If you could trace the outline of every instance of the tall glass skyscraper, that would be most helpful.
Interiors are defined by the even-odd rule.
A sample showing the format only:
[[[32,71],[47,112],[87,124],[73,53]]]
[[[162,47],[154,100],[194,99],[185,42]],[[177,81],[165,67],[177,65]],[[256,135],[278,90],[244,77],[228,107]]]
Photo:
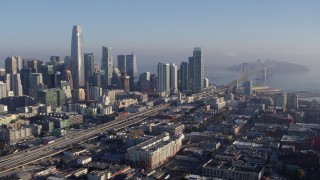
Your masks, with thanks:
[[[75,25],[74,24],[72,33],[71,52],[71,62],[72,66],[71,67],[73,79],[74,89],[78,89],[79,87],[83,87],[85,84],[84,67],[84,63],[83,44],[82,31],[80,25]]]
[[[126,72],[126,55],[118,55],[118,61],[117,59],[118,64],[118,68],[122,74],[123,71],[124,72]]]
[[[189,89],[188,86],[189,88],[189,82],[188,84],[189,77],[188,79],[189,75],[188,76],[189,72],[188,69],[188,65],[189,67],[188,62],[182,62],[180,66],[180,91],[185,91]]]
[[[85,83],[93,84],[92,83],[92,79],[94,71],[94,54],[92,53],[84,53],[84,60],[85,72],[84,70],[85,74]]]
[[[137,68],[136,56],[135,56],[134,52],[130,55],[126,55],[126,71],[127,73],[130,77],[130,89],[132,90],[136,90],[137,88],[138,83],[139,79],[139,76]]]
[[[105,71],[105,76],[107,83],[106,81],[107,86],[109,86],[111,85],[111,81],[113,73],[113,61],[111,47],[108,47],[102,46],[102,54],[101,69]]]
[[[202,50],[200,47],[195,47],[193,53],[193,57],[189,57],[189,78],[189,87],[192,93],[198,93],[202,91],[204,86],[204,62]]]

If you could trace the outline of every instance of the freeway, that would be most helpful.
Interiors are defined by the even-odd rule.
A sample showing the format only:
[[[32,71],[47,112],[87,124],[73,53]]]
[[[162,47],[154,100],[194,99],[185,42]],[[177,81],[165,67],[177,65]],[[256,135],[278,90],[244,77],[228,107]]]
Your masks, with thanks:
[[[133,114],[132,116],[124,118],[119,118],[115,120],[81,131],[75,132],[64,137],[56,139],[53,143],[46,145],[41,145],[22,151],[6,156],[0,158],[0,174],[17,168],[31,163],[42,159],[48,157],[58,154],[71,147],[72,144],[80,144],[94,138],[98,137],[102,133],[109,129],[113,129],[118,130],[132,125],[142,121],[146,119],[147,117],[155,114],[159,111],[168,108],[170,104],[162,104],[146,110],[142,112]],[[192,95],[196,99],[200,99],[205,98],[209,96],[214,96],[218,93],[224,92],[224,91],[229,89],[236,85],[236,83],[245,79],[252,75],[257,71],[252,71],[247,73],[226,85],[220,89],[214,89],[213,86],[206,88],[203,92]]]
[[[102,133],[111,128],[119,129],[124,128],[145,120],[149,116],[155,115],[158,111],[168,108],[170,104],[162,104],[146,110],[140,113],[136,113],[129,117],[125,118],[121,118],[81,131],[75,132],[64,137],[56,139],[53,143],[45,145],[41,145],[10,155],[2,157],[0,161],[0,173],[6,172],[25,165],[56,154],[60,153],[65,150],[69,148],[73,144],[79,144],[85,142],[98,136]]]

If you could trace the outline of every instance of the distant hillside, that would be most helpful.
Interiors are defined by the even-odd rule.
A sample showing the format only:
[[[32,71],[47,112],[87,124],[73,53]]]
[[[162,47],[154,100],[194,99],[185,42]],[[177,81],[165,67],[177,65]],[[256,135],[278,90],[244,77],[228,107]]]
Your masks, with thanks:
[[[263,62],[268,64],[268,67],[269,71],[275,72],[290,73],[298,73],[305,72],[309,71],[308,67],[303,65],[292,63],[286,62],[268,61],[267,62]],[[233,65],[226,68],[227,70],[234,71],[241,71],[243,65],[241,64],[239,65]],[[251,69],[255,67],[256,67],[256,63],[248,63],[248,68]]]

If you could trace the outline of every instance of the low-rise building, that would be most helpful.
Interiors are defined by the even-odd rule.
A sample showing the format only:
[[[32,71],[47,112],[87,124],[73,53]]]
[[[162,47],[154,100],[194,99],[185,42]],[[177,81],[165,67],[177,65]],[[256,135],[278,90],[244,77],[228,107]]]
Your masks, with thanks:
[[[82,157],[78,159],[77,158],[77,163],[81,165],[87,164],[88,163],[92,161],[92,157],[84,156],[86,157]]]
[[[35,137],[32,135],[32,131],[31,128],[25,127],[20,127],[22,128],[12,129],[0,129],[0,141],[6,142],[8,144],[13,145],[19,142],[20,141],[32,138]]]
[[[264,172],[264,167],[262,166],[258,166],[257,164],[249,163],[245,163],[241,161],[228,162],[222,161],[209,160],[205,165],[203,165],[202,171],[202,175],[208,177],[219,178],[223,179],[244,180],[257,180],[261,179]]]
[[[179,151],[182,144],[182,140],[185,136],[183,134],[178,137],[176,137],[170,138],[169,133],[164,133],[166,134],[159,135],[152,139],[141,143],[128,149],[126,155],[126,161],[130,164],[135,166],[142,167],[148,169],[154,169],[158,167],[165,162],[171,157],[173,156]]]

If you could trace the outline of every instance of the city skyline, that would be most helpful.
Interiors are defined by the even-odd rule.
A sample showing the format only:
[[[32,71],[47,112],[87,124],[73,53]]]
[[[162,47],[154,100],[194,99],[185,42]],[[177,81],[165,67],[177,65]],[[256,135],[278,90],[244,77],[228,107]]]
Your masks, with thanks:
[[[178,64],[182,61],[186,61],[188,52],[194,47],[200,46],[205,49],[207,63],[231,64],[268,58],[283,61],[313,63],[320,57],[316,47],[320,46],[320,39],[316,35],[320,28],[316,20],[319,14],[317,9],[319,2],[313,0],[306,3],[295,1],[244,1],[240,2],[206,1],[199,3],[189,1],[163,2],[156,2],[140,1],[136,2],[124,1],[119,2],[113,1],[106,2],[98,1],[91,3],[81,2],[77,3],[79,10],[88,8],[92,11],[84,11],[76,16],[73,15],[74,10],[70,9],[75,2],[64,2],[63,7],[56,2],[47,2],[31,1],[29,2],[21,2],[16,8],[17,13],[9,13],[6,7],[1,13],[3,27],[0,31],[4,36],[2,42],[6,42],[0,49],[1,66],[6,56],[17,55],[23,57],[40,59],[48,61],[50,56],[57,55],[63,57],[70,54],[70,27],[74,24],[81,24],[84,35],[84,52],[93,52],[97,60],[102,59],[101,46],[105,44],[113,48],[114,59],[119,54],[127,54],[134,48],[137,55],[138,65],[146,66],[141,69],[156,68],[155,64],[161,60],[174,62]],[[15,6],[16,2],[3,2],[3,7]],[[199,10],[203,13],[194,13],[191,9]],[[56,9],[58,11],[49,11],[48,8]],[[104,23],[108,16],[108,23]]]

